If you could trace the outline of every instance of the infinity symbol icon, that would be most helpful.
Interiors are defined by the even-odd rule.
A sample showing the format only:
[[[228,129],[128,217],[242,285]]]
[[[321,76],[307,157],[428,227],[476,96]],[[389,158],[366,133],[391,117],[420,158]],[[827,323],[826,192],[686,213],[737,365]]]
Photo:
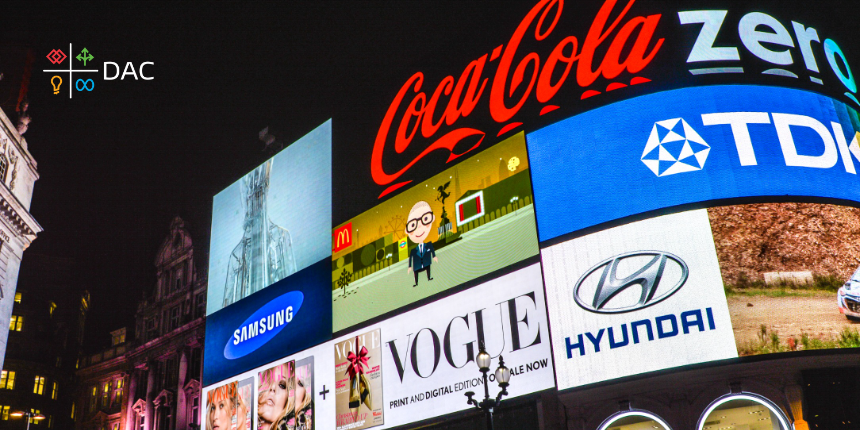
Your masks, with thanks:
[[[94,88],[94,81],[91,79],[77,79],[76,84],[75,82],[75,87],[77,91],[81,91],[85,90],[88,91],[92,91]]]

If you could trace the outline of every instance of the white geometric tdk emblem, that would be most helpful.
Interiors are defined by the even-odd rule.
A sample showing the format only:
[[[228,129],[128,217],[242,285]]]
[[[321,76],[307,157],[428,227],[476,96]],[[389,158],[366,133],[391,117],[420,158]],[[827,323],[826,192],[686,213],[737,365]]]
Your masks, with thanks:
[[[710,147],[689,124],[681,118],[676,118],[655,122],[640,160],[654,173],[659,177],[685,172],[702,170],[710,150]]]

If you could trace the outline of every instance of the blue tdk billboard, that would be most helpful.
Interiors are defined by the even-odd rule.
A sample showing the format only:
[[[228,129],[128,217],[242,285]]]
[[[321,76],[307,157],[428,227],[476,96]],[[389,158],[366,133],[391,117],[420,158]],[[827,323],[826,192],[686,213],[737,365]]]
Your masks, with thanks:
[[[855,110],[832,98],[801,90],[760,86],[723,85],[673,90],[622,101],[575,116],[527,135],[540,242],[546,241],[591,227],[673,208],[698,205],[709,206],[716,202],[729,203],[731,199],[805,197],[823,199],[860,201],[860,178],[856,172],[860,166],[859,121]]]

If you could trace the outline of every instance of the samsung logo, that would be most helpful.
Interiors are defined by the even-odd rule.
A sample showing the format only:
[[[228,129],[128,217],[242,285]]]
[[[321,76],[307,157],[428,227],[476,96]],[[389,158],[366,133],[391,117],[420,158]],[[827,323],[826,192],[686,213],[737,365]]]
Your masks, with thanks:
[[[292,291],[276,298],[259,309],[234,330],[233,335],[227,343],[224,350],[224,356],[228,359],[234,359],[242,357],[254,351],[262,346],[277,335],[285,326],[291,322],[294,316],[300,309],[305,295],[298,291]]]

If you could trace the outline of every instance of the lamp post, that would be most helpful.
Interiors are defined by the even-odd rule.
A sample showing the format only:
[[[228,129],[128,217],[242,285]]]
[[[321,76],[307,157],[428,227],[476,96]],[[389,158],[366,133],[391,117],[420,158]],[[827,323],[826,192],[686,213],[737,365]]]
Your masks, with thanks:
[[[27,418],[27,430],[29,430],[30,421],[31,419],[36,420],[42,420],[46,417],[38,413],[29,412],[21,411],[16,411],[9,414],[12,416],[18,418],[26,416]]]
[[[485,350],[484,344],[482,341],[479,346],[479,352],[475,360],[483,377],[483,383],[485,390],[485,397],[480,403],[472,397],[476,394],[471,391],[465,393],[468,399],[467,403],[485,412],[487,420],[487,426],[488,430],[493,430],[493,410],[500,405],[502,397],[509,393],[505,390],[509,384],[511,374],[509,369],[504,366],[503,357],[499,355],[499,365],[494,374],[501,390],[494,399],[489,396],[488,379],[487,372],[488,374],[491,364],[491,357]]]

